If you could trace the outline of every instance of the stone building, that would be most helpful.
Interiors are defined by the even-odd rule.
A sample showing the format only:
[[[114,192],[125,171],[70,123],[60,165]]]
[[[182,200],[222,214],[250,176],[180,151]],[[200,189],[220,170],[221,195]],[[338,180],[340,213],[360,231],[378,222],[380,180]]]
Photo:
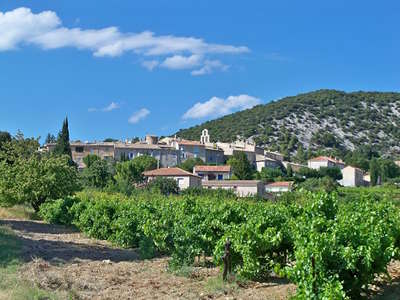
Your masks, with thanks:
[[[194,167],[193,173],[199,176],[204,180],[228,180],[231,178],[232,174],[231,170],[231,166],[227,165],[216,166],[204,165],[198,165]]]
[[[262,181],[256,180],[209,180],[202,182],[203,188],[210,189],[223,189],[232,190],[239,197],[249,197],[253,196],[264,197],[264,185]]]
[[[149,171],[143,172],[143,175],[150,181],[158,177],[171,178],[176,181],[178,185],[180,190],[183,190],[189,188],[197,187],[201,187],[202,183],[201,182],[201,177],[176,167],[171,168],[162,168]]]

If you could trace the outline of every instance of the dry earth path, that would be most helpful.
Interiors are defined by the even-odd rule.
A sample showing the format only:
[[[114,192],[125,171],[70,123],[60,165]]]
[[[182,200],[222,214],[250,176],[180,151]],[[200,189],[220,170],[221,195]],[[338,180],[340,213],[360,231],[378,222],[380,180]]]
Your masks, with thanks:
[[[218,268],[191,268],[187,277],[175,275],[167,271],[168,257],[161,257],[149,260],[140,260],[137,251],[115,248],[107,242],[88,238],[75,230],[67,227],[47,224],[37,221],[13,220],[0,220],[0,226],[7,226],[15,232],[22,245],[22,254],[25,262],[20,275],[23,279],[31,281],[46,290],[56,291],[67,298],[72,296],[77,299],[287,299],[289,294],[295,293],[295,286],[281,279],[273,279],[266,283],[256,283],[250,282],[241,288],[234,284],[224,286],[220,282],[220,276]]]

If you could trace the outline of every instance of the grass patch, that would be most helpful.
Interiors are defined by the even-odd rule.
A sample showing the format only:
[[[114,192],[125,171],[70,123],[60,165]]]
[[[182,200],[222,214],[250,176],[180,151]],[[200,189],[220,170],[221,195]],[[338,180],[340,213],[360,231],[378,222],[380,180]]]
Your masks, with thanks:
[[[239,289],[236,279],[234,275],[232,275],[227,281],[223,281],[222,276],[220,276],[209,278],[205,284],[205,289],[208,293],[217,294],[230,294],[234,292]]]
[[[33,209],[33,208],[27,205],[16,205],[12,207],[0,207],[0,219],[9,219],[28,220],[38,220],[39,218],[38,216]]]
[[[30,283],[19,278],[18,273],[19,267],[23,264],[20,257],[21,253],[21,246],[20,242],[10,229],[0,225],[0,299],[59,299],[55,294],[44,291]]]

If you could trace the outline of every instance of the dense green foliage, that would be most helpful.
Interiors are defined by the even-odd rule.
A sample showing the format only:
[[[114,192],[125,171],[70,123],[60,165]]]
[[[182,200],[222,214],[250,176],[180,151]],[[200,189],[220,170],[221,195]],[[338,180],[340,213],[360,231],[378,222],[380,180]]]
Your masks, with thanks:
[[[70,159],[69,158],[69,163],[74,166],[74,163],[72,159],[72,153],[70,145],[70,141],[68,124],[68,120],[66,117],[63,123],[62,128],[58,135],[55,148],[53,152],[56,155],[67,155]]]
[[[0,131],[0,151],[2,151],[4,143],[5,144],[11,142],[12,139],[10,133],[6,132]]]
[[[238,179],[241,180],[252,179],[252,174],[253,176],[254,171],[245,153],[241,151],[236,151],[238,152],[234,152],[233,156],[227,161],[227,164],[231,166],[233,175]]]
[[[317,193],[299,193],[295,202],[280,202],[276,203],[240,201],[193,194],[166,197],[159,194],[147,193],[140,193],[130,198],[122,195],[93,192],[78,193],[72,201],[70,198],[43,205],[42,215],[47,221],[77,225],[79,229],[93,237],[109,240],[124,247],[140,247],[144,255],[147,248],[153,256],[154,251],[170,254],[172,258],[171,265],[185,265],[192,264],[196,257],[214,256],[214,262],[220,265],[225,241],[228,237],[232,244],[232,252],[235,272],[249,278],[259,279],[267,277],[272,270],[287,277],[298,285],[297,299],[343,299],[347,297],[357,298],[362,290],[373,280],[375,275],[383,272],[391,259],[398,257],[400,242],[400,211],[382,197],[382,193],[377,193],[376,197],[359,190],[355,198],[350,197],[345,201],[338,201],[335,194]]]
[[[400,98],[400,93],[360,92],[346,93],[341,91],[329,90],[320,90],[291,97],[287,97],[278,101],[256,106],[250,109],[239,112],[186,129],[180,130],[176,135],[187,139],[198,140],[201,134],[202,129],[208,128],[212,141],[235,141],[238,134],[245,138],[253,137],[257,144],[285,153],[294,153],[301,148],[301,152],[298,161],[304,161],[308,155],[302,150],[307,149],[317,152],[321,150],[343,157],[347,154],[342,151],[352,146],[357,149],[363,146],[371,146],[377,151],[388,154],[400,154],[397,146],[400,139],[400,120],[399,116]],[[340,136],[339,132],[345,132],[344,136]]]
[[[179,188],[178,184],[176,180],[172,178],[160,177],[156,177],[156,178],[150,181],[147,186],[147,189],[154,192],[158,192],[164,195],[177,194],[179,193]]]
[[[146,155],[136,157],[132,160],[127,161],[123,161],[116,164],[116,173],[114,178],[118,185],[131,185],[137,183],[143,182],[144,178],[142,173],[145,171],[155,169],[157,168],[157,160],[153,157]]]
[[[78,174],[76,168],[69,164],[70,158],[67,156],[56,156],[37,153],[39,144],[37,140],[32,138],[27,139],[23,137],[22,133],[18,133],[12,140],[3,144],[0,153],[0,205],[5,206],[28,203],[38,212],[39,206],[46,201],[58,199],[72,194],[79,189],[78,180]]]
[[[197,157],[195,158],[189,158],[184,161],[184,162],[179,165],[180,168],[185,170],[191,173],[193,173],[193,170],[196,165],[203,165],[205,164],[203,160],[201,158]]]
[[[9,166],[5,161],[0,161],[0,172],[3,176],[0,176],[0,205],[12,205],[26,203],[30,203],[37,212],[41,204],[48,200],[58,199],[72,194],[79,189],[77,173],[75,167],[69,165],[69,158],[66,156],[55,157],[57,156],[44,156],[34,155],[28,159],[19,159]]]
[[[88,165],[81,173],[81,177],[84,185],[88,187],[98,188],[100,189],[105,188],[108,184],[112,183],[112,177],[114,172],[113,167],[107,160],[101,160],[98,156],[98,159],[94,159],[95,155],[91,155],[84,158],[91,157],[91,159],[86,161],[85,164]]]

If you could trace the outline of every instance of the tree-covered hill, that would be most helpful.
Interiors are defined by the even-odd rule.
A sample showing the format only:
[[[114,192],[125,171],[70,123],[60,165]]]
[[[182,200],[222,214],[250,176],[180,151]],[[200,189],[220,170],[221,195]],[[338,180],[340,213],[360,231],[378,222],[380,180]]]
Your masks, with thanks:
[[[286,153],[296,153],[299,148],[315,151],[320,149],[349,150],[354,150],[364,146],[372,146],[373,150],[385,154],[400,155],[400,93],[382,92],[355,92],[349,93],[333,90],[319,90],[312,92],[284,98],[280,100],[229,115],[186,129],[181,130],[176,134],[182,138],[198,140],[202,129],[208,128],[212,141],[234,141],[238,136],[255,141],[259,145]]]

